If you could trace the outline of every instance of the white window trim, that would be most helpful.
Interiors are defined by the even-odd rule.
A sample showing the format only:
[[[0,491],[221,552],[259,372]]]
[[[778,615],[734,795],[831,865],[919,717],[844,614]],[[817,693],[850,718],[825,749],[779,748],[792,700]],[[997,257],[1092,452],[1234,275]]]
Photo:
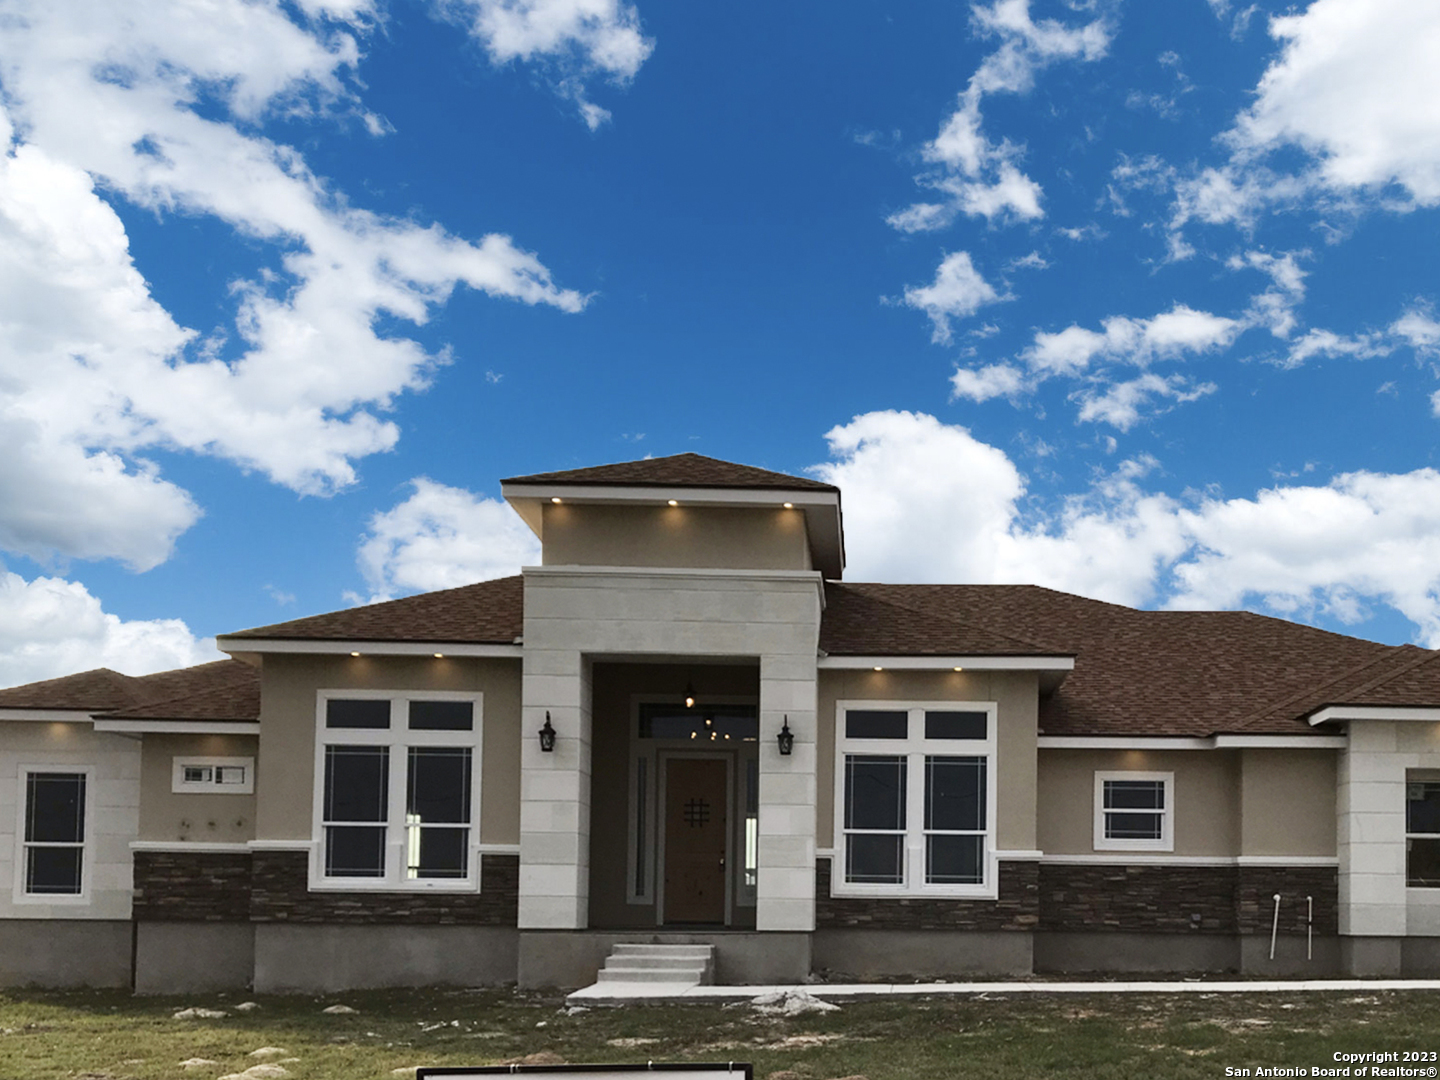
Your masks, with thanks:
[[[1435,783],[1440,777],[1434,770],[1407,770],[1406,781],[1406,820],[1405,843],[1406,864],[1405,871],[1407,889],[1417,893],[1434,894],[1440,891],[1440,886],[1411,884],[1409,874],[1409,856],[1411,848],[1411,841],[1418,839],[1423,840],[1440,841],[1440,832],[1410,832],[1408,819],[1409,785],[1414,784]]]
[[[1094,822],[1093,845],[1095,851],[1147,851],[1174,852],[1175,785],[1173,772],[1134,771],[1096,771],[1094,781]],[[1106,781],[1161,781],[1164,785],[1164,808],[1161,812],[1161,836],[1159,840],[1127,838],[1107,838],[1105,827],[1104,787]],[[1137,811],[1145,814],[1151,811]]]
[[[220,795],[254,794],[254,757],[200,756],[175,756],[172,762],[172,793],[190,793]],[[192,767],[244,767],[246,780],[240,785],[227,785],[216,782],[189,782],[184,779],[185,769]]]
[[[836,702],[833,825],[833,856],[830,892],[835,897],[941,897],[998,900],[997,807],[998,767],[998,706],[992,701],[882,701],[861,699]],[[924,880],[924,760],[926,756],[986,758],[986,828],[984,832],[984,880],[978,884],[926,884]],[[845,758],[847,753],[906,757],[906,824],[902,874],[904,881],[901,885],[847,883],[844,807]],[[845,734],[845,713],[849,710],[907,711],[909,738],[902,740],[848,739]],[[985,712],[987,734],[985,740],[923,739],[924,714],[928,711]]]
[[[88,906],[91,902],[91,888],[94,874],[95,846],[94,840],[96,779],[94,767],[60,762],[50,763],[20,764],[17,776],[15,850],[12,901],[18,905]],[[26,870],[25,813],[27,799],[26,778],[31,773],[51,773],[80,774],[85,776],[84,834],[82,843],[81,890],[80,894],[32,894],[25,891],[25,874]]]
[[[309,873],[310,891],[427,892],[471,893],[480,891],[480,813],[482,782],[483,693],[477,692],[335,689],[321,689],[317,693],[312,812],[312,839]],[[467,876],[463,879],[407,879],[403,877],[406,847],[404,816],[409,747],[468,747],[471,751],[471,814],[467,852]],[[385,746],[390,748],[388,786],[389,802],[386,826],[386,875],[380,878],[327,877],[324,873],[324,774],[326,746]],[[411,731],[405,726],[409,701],[470,701],[475,706],[473,731]],[[333,699],[389,700],[391,726],[387,729],[329,729],[325,726],[327,702]]]

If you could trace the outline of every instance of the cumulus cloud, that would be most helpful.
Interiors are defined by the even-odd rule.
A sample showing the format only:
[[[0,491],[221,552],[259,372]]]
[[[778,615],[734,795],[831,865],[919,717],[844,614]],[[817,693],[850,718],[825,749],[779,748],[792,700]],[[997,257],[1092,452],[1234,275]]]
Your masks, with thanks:
[[[219,0],[201,11],[176,0],[134,5],[16,1],[0,27],[4,105],[0,112],[0,423],[7,452],[0,460],[0,541],[21,552],[121,558],[140,568],[157,563],[198,513],[192,501],[144,459],[146,448],[180,449],[222,457],[303,493],[328,493],[354,482],[356,460],[394,446],[399,428],[383,415],[399,394],[422,389],[446,357],[404,335],[462,285],[495,297],[578,312],[586,297],[557,285],[539,259],[500,233],[466,240],[433,223],[390,218],[358,208],[308,168],[302,154],[259,133],[265,119],[355,116],[375,129],[384,125],[364,112],[352,79],[373,11],[363,0],[311,0],[293,20],[280,4]],[[183,213],[215,218],[257,247],[263,266],[251,278],[230,283],[234,318],[232,355],[180,324],[157,302],[132,258],[125,229],[110,201],[120,199],[157,214]],[[74,507],[71,521],[48,509],[51,503]]]
[[[27,581],[18,574],[0,569],[0,686],[11,686],[104,666],[134,676],[221,659],[212,639],[198,639],[181,620],[125,620],[103,610],[101,603],[82,584],[54,577],[40,577]]]
[[[413,494],[390,510],[374,514],[358,550],[358,564],[372,591],[372,600],[388,599],[395,594],[449,588],[517,573],[522,566],[540,564],[540,542],[508,504],[421,477],[412,481]]]
[[[947,255],[942,261],[931,284],[906,288],[902,301],[905,305],[923,311],[933,323],[932,340],[940,344],[948,343],[952,336],[952,320],[968,317],[983,306],[999,301],[1002,297],[977,271],[968,252],[961,251]]]
[[[1048,511],[1030,508],[1024,476],[1002,451],[926,414],[888,411],[865,414],[827,433],[831,459],[813,471],[845,490],[848,573],[853,580],[1036,583],[1118,603],[1197,609],[1247,607],[1287,616],[1362,620],[1374,608],[1392,608],[1415,624],[1417,641],[1440,647],[1440,472],[1429,468],[1403,474],[1359,472],[1336,476],[1328,484],[1276,486],[1245,497],[1180,500],[1143,486],[1157,462],[1133,459]]]
[[[616,0],[439,0],[438,7],[449,17],[465,26],[497,66],[517,61],[537,63],[549,72],[557,91],[574,102],[584,123],[593,131],[611,118],[611,113],[588,99],[588,84],[600,78],[622,86],[632,80],[654,49],[654,40],[643,35],[636,7]]]
[[[941,200],[916,203],[889,216],[888,223],[901,232],[920,232],[946,228],[961,214],[993,220],[1009,217],[1027,221],[1043,217],[1041,187],[1021,171],[1019,164],[1024,148],[1006,140],[994,141],[984,133],[981,106],[985,96],[997,93],[1025,94],[1032,89],[1037,72],[1062,60],[1093,61],[1105,56],[1110,32],[1103,18],[1082,25],[1067,25],[1052,19],[1033,20],[1027,0],[996,0],[991,5],[972,5],[972,23],[978,35],[997,38],[1000,45],[981,62],[937,136],[923,147],[922,158],[932,167],[916,177],[917,184],[941,194]]]

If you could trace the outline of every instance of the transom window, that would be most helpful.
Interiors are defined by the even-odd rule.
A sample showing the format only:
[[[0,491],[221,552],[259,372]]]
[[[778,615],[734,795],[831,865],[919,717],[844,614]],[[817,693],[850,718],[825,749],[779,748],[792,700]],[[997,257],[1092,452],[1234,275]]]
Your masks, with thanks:
[[[1173,794],[1174,774],[1169,772],[1096,772],[1095,777],[1095,818],[1094,847],[1098,850],[1132,850],[1173,851]]]
[[[254,788],[254,757],[228,757],[178,756],[172,759],[172,791],[178,793],[231,794],[251,794]]]
[[[1407,785],[1407,798],[1406,809],[1407,885],[1411,887],[1440,888],[1440,780],[1408,780]]]
[[[478,842],[478,787],[481,722],[481,694],[410,693],[393,695],[354,691],[321,692],[317,713],[316,854],[312,867],[312,883],[336,888],[471,889],[479,884],[474,852]]]
[[[906,893],[995,896],[993,767],[996,744],[994,703],[903,703],[841,702],[837,714],[837,867],[831,890],[841,895]]]
[[[43,898],[82,897],[85,893],[85,851],[88,775],[84,772],[27,770],[22,770],[24,817],[21,838],[21,878],[17,892],[21,896]]]

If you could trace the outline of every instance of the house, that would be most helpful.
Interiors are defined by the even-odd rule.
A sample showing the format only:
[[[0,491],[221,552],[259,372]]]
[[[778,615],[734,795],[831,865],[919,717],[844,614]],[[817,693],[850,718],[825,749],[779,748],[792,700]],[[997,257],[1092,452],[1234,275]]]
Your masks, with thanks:
[[[435,983],[585,985],[618,941],[712,942],[722,982],[796,981],[819,969],[865,976],[1064,971],[1235,970],[1251,973],[1433,974],[1440,970],[1440,653],[1387,646],[1244,612],[1144,612],[1027,585],[892,585],[845,582],[840,490],[816,481],[687,454],[506,480],[502,494],[543,542],[543,562],[518,576],[241,631],[218,639],[231,660],[136,679],[101,670],[0,691],[0,840],[0,981],[134,986],[145,991],[238,987],[272,990]]]

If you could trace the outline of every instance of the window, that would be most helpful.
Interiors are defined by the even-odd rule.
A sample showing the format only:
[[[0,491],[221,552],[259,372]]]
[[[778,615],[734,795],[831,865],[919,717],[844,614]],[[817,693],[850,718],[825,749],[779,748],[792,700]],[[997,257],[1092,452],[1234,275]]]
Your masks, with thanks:
[[[43,771],[39,769],[21,769],[24,814],[21,836],[20,876],[16,890],[16,896],[47,899],[80,898],[86,894],[85,865],[85,846],[87,827],[86,800],[89,778],[85,771]]]
[[[1406,874],[1408,887],[1440,888],[1440,780],[1409,780],[1407,784],[1407,806],[1406,837],[1407,859]]]
[[[1102,850],[1173,851],[1173,796],[1174,774],[1167,772],[1097,772],[1095,776],[1094,849]]]
[[[178,793],[227,794],[252,794],[254,789],[254,757],[176,757],[172,759],[172,791]]]
[[[841,703],[837,712],[837,871],[832,880],[832,891],[840,895],[897,894],[996,896],[994,845],[995,794],[992,779],[996,750],[996,706],[992,703]]]
[[[431,692],[395,694],[354,691],[321,692],[317,713],[316,852],[312,869],[312,884],[330,888],[411,889],[475,889],[479,881],[474,855],[478,840],[478,794],[482,695]]]

